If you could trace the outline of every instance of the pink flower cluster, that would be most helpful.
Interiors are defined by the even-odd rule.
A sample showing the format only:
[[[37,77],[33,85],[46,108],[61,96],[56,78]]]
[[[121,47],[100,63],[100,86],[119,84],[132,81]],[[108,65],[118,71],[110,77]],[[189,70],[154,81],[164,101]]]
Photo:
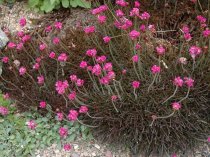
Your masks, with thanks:
[[[199,55],[200,55],[202,51],[200,47],[196,46],[191,46],[189,50],[189,52],[192,58],[194,59]]]
[[[8,107],[0,106],[0,114],[4,116],[7,115],[8,115],[9,111],[7,108]]]
[[[68,133],[68,129],[64,127],[60,127],[59,129],[59,133],[62,138],[63,138],[67,137]]]
[[[194,80],[192,78],[188,77],[184,77],[184,81],[179,75],[177,78],[176,76],[173,82],[174,85],[178,87],[182,87],[185,83],[189,89],[190,88],[194,86]]]
[[[63,81],[57,81],[55,85],[56,86],[56,90],[58,93],[59,94],[64,94],[66,90],[69,86],[69,85],[67,80]]]
[[[37,125],[35,121],[34,120],[30,120],[26,122],[26,126],[27,125],[29,129],[34,130],[35,129]]]
[[[190,41],[192,38],[191,34],[190,33],[190,28],[186,25],[184,25],[181,30],[182,30],[182,31],[184,34],[184,38],[186,41]]]

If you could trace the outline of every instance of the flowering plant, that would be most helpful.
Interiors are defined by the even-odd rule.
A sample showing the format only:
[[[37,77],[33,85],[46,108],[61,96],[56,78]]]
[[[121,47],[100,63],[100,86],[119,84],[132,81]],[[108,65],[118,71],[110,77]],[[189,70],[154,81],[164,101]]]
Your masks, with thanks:
[[[185,150],[192,146],[196,139],[207,138],[210,129],[209,108],[210,75],[209,30],[205,17],[200,15],[197,17],[199,28],[196,32],[191,33],[188,25],[183,23],[183,28],[176,30],[181,37],[175,41],[157,38],[159,31],[151,20],[152,16],[147,11],[141,10],[141,3],[137,0],[132,4],[124,0],[117,0],[114,8],[111,2],[91,10],[98,22],[94,25],[90,25],[71,31],[63,30],[61,23],[57,22],[52,26],[45,29],[46,36],[54,36],[54,32],[66,31],[67,35],[60,39],[56,33],[56,40],[45,40],[38,35],[39,39],[29,38],[26,42],[23,38],[26,34],[9,43],[6,50],[2,53],[3,73],[0,78],[4,83],[4,90],[8,92],[23,105],[30,104],[39,108],[40,112],[44,112],[47,104],[52,107],[52,111],[56,113],[59,120],[65,119],[72,122],[77,121],[90,127],[98,135],[103,135],[110,142],[117,142],[128,145],[135,154],[140,149],[148,155],[154,153],[163,154],[180,150]],[[64,128],[60,132],[62,137],[68,136]],[[201,40],[191,34],[200,34]],[[22,49],[17,49],[17,45],[23,43]]]

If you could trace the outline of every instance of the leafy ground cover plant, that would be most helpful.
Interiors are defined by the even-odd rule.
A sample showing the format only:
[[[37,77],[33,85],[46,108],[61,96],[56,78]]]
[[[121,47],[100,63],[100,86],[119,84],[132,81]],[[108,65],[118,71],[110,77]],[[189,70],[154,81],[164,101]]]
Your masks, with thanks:
[[[10,93],[13,98],[18,101],[19,108],[36,107],[40,113],[47,114],[49,105],[56,116],[86,124],[91,127],[96,136],[113,143],[123,144],[130,148],[135,155],[139,151],[147,156],[153,153],[163,156],[195,147],[198,141],[209,142],[210,118],[209,88],[210,82],[209,58],[210,56],[208,19],[203,15],[194,15],[197,29],[191,29],[188,22],[182,24],[181,28],[174,30],[160,30],[149,20],[153,17],[145,10],[141,10],[141,4],[138,0],[131,3],[124,0],[116,0],[115,4],[108,3],[90,11],[98,22],[95,26],[90,23],[83,29],[79,23],[76,29],[63,29],[62,23],[58,21],[46,27],[42,36],[35,32],[33,36],[22,31],[18,32],[16,37],[13,37],[2,54],[3,71],[0,77],[3,83],[2,90]],[[178,37],[172,41],[161,37],[157,34],[171,31],[175,31]],[[62,136],[66,137],[66,129],[62,127],[61,132]],[[20,24],[23,28],[26,22],[24,18],[20,20]]]
[[[53,144],[57,144],[58,149],[64,149],[68,151],[71,147],[70,143],[74,141],[79,138],[81,138],[84,140],[88,140],[92,139],[91,135],[88,128],[84,126],[82,126],[78,123],[70,123],[65,121],[61,122],[61,117],[54,118],[50,112],[44,117],[39,114],[39,113],[34,111],[21,113],[21,114],[17,113],[17,109],[16,109],[14,104],[11,104],[10,100],[5,100],[1,94],[0,101],[0,147],[1,155],[7,157],[14,156],[18,156],[25,157],[23,156],[33,155],[35,150],[39,149],[43,149]]]
[[[38,11],[49,12],[53,10],[53,9],[57,9],[61,7],[65,8],[78,7],[89,8],[91,7],[91,3],[90,1],[82,0],[29,0],[28,3],[30,7]]]

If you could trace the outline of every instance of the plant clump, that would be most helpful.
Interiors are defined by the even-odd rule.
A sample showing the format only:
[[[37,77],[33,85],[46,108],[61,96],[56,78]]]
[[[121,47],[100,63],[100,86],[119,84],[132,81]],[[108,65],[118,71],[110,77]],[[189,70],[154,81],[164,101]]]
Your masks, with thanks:
[[[0,77],[3,84],[2,89],[18,101],[20,106],[35,106],[42,112],[46,112],[46,106],[51,106],[53,112],[70,121],[77,121],[90,127],[97,138],[114,143],[123,144],[130,148],[133,153],[144,153],[146,157],[153,153],[163,156],[168,154],[193,148],[201,141],[207,142],[210,128],[210,101],[210,71],[209,67],[210,63],[210,31],[208,27],[207,18],[202,15],[197,15],[196,18],[199,28],[192,32],[187,23],[183,23],[177,32],[179,39],[174,43],[158,36],[159,28],[150,22],[151,14],[141,8],[141,4],[138,0],[131,4],[124,0],[116,0],[115,5],[108,3],[91,10],[98,23],[94,25],[88,25],[83,28],[79,27],[75,30],[63,30],[67,33],[64,37],[60,37],[55,34],[62,31],[62,23],[57,21],[52,25],[45,28],[46,37],[40,37],[38,33],[32,36],[20,31],[15,39],[8,43],[7,47],[1,55],[3,66],[3,72]],[[62,137],[68,134],[63,127],[60,131]],[[24,27],[24,19],[20,24]]]

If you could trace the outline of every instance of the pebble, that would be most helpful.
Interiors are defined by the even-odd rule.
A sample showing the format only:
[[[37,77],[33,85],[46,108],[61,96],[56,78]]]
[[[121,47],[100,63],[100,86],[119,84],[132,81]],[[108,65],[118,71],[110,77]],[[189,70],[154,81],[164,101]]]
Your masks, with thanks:
[[[79,157],[81,156],[77,153],[72,153],[71,157]]]
[[[94,147],[98,149],[100,149],[100,146],[98,144],[94,144]]]
[[[3,49],[5,47],[9,40],[6,34],[0,29],[0,49]]]
[[[75,144],[73,146],[75,150],[79,149],[79,145]]]

